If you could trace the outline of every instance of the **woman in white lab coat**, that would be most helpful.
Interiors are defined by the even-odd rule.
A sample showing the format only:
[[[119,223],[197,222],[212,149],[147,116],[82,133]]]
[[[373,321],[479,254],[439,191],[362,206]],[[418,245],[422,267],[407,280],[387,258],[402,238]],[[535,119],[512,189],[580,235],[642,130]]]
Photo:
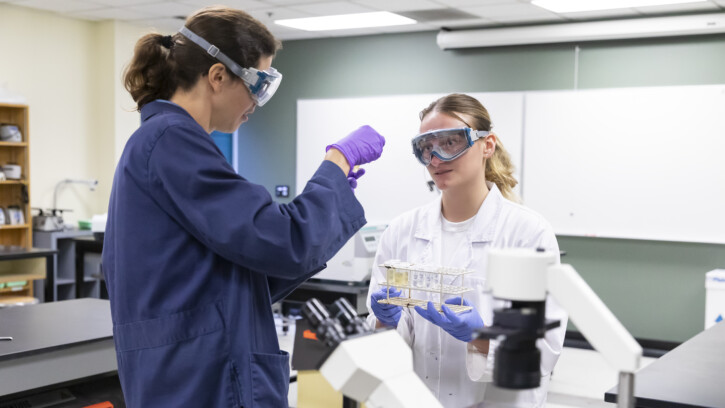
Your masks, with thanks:
[[[518,203],[512,189],[516,184],[510,159],[497,135],[491,132],[492,123],[487,111],[479,101],[467,95],[451,94],[435,101],[421,112],[420,135],[413,140],[416,157],[426,167],[442,194],[436,201],[403,214],[392,221],[382,237],[375,259],[368,299],[369,322],[377,327],[394,326],[413,349],[415,371],[445,407],[544,407],[550,376],[562,348],[568,315],[551,298],[547,302],[546,318],[562,320],[560,328],[549,331],[537,344],[541,351],[541,386],[533,390],[511,391],[493,387],[491,381],[497,341],[472,340],[473,330],[493,324],[493,307],[500,307],[499,303],[483,293],[486,279],[487,249],[492,248],[542,248],[559,253],[558,245],[551,226],[542,216]],[[464,294],[465,301],[473,307],[472,311],[459,314],[431,314],[421,309],[416,310],[376,303],[387,294],[378,283],[385,280],[384,274],[376,266],[393,259],[411,262],[475,269],[475,273],[465,278],[465,285],[474,287],[474,291]],[[413,290],[413,297],[437,301],[438,294]],[[453,303],[461,300],[447,299]]]

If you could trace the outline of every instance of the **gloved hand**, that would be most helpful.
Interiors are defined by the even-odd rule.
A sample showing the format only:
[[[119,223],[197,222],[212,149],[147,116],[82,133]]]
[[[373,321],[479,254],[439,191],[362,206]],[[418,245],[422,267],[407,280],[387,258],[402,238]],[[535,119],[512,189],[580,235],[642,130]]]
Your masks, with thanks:
[[[483,328],[484,324],[480,316],[475,307],[471,310],[459,314],[453,313],[446,305],[441,305],[443,316],[436,310],[432,302],[428,302],[427,311],[418,306],[414,308],[423,318],[440,327],[457,339],[466,342],[472,341],[472,335],[475,330]],[[461,304],[461,297],[456,297],[445,301],[446,304]],[[471,306],[469,302],[464,299],[462,305]]]
[[[400,306],[378,303],[378,300],[387,298],[388,290],[389,290],[390,297],[398,297],[401,295],[401,291],[397,290],[393,287],[383,288],[376,292],[371,295],[371,309],[378,320],[385,325],[393,327],[397,327],[401,315],[402,307]]]
[[[350,175],[354,166],[371,162],[379,158],[382,152],[385,141],[384,137],[368,125],[364,125],[337,142],[326,147],[326,151],[334,148],[340,151],[346,158],[350,167]]]
[[[347,177],[350,187],[354,190],[357,186],[357,181],[361,176],[365,174],[365,169],[360,168],[358,171],[351,171],[351,172],[348,178]]]

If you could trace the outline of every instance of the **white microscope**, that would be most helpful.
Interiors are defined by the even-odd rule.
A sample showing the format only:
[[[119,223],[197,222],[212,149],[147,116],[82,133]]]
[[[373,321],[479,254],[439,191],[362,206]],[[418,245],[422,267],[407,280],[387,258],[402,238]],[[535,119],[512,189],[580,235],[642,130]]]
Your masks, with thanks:
[[[510,307],[494,310],[494,324],[479,331],[479,338],[494,338],[499,340],[494,367],[494,384],[502,388],[523,389],[538,387],[541,376],[539,370],[541,356],[535,341],[543,337],[546,331],[559,326],[560,322],[545,320],[545,303],[548,292],[568,312],[571,319],[595,349],[603,354],[610,364],[619,371],[618,407],[634,407],[634,374],[640,366],[642,348],[594,292],[570,265],[556,263],[556,254],[539,249],[491,249],[488,254],[488,270],[487,290],[496,298],[510,302]]]

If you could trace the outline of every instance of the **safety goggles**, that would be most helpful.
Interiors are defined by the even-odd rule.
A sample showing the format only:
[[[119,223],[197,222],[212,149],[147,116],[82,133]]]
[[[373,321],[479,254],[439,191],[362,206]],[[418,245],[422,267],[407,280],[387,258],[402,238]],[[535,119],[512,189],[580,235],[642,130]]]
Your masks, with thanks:
[[[434,156],[443,161],[452,161],[459,157],[469,149],[473,145],[476,140],[487,137],[491,132],[487,131],[473,130],[467,127],[463,128],[458,128],[434,130],[418,135],[412,139],[413,152],[416,157],[424,166],[428,166]]]
[[[252,97],[258,106],[262,106],[270,100],[280,85],[282,78],[282,74],[275,69],[271,67],[263,72],[252,67],[248,68],[243,68],[218,49],[215,45],[211,44],[184,26],[178,32],[207,51],[207,53],[222,63],[233,73],[242,79],[249,90]]]

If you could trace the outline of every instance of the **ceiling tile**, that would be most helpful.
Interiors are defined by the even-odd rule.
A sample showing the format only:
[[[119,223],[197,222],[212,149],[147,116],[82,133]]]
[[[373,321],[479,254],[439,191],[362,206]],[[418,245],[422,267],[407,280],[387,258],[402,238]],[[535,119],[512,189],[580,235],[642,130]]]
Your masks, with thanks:
[[[176,0],[180,3],[192,6],[198,9],[209,6],[220,4],[233,8],[235,8],[247,11],[255,9],[265,8],[269,8],[270,4],[257,0],[225,0],[221,2],[205,0]]]
[[[485,25],[495,24],[496,22],[489,19],[483,18],[477,18],[475,19],[467,19],[447,20],[433,21],[427,22],[428,25],[432,25],[438,28],[447,27],[447,28],[464,27],[473,27]]]
[[[445,6],[455,7],[470,6],[477,6],[493,4],[505,5],[506,4],[517,4],[522,2],[515,0],[433,0],[438,3]]]
[[[549,16],[543,15],[523,15],[519,16],[515,15],[511,16],[501,16],[493,17],[490,19],[498,23],[511,24],[541,23],[548,22],[562,22],[567,20],[563,17],[553,14]]]
[[[724,7],[725,7],[725,0],[714,0],[719,6]]]
[[[62,1],[54,0],[28,0],[16,3],[14,5],[58,12],[69,12],[87,10],[98,9],[103,8],[103,6],[86,1],[74,0],[66,0]]]
[[[141,13],[127,9],[110,7],[96,10],[79,11],[68,13],[66,14],[78,18],[93,20],[129,20],[149,18],[153,16],[146,13]]]
[[[274,6],[279,6],[298,5],[316,3],[326,2],[328,0],[263,0],[264,2]]]
[[[392,12],[407,11],[427,10],[444,8],[446,7],[429,0],[398,0],[394,1],[386,0],[353,0],[354,3],[380,11],[388,11]]]
[[[567,19],[579,20],[594,19],[600,19],[622,17],[631,17],[638,16],[642,15],[635,10],[630,8],[625,8],[623,9],[604,10],[594,11],[581,12],[567,13],[560,13],[561,16]]]
[[[460,7],[460,9],[466,12],[486,18],[506,17],[525,16],[533,17],[546,16],[556,16],[556,14],[552,12],[530,4],[516,3],[512,3],[510,4],[495,4],[483,6],[474,6]]]
[[[274,20],[310,17],[312,16],[310,14],[282,7],[251,10],[248,13],[266,25],[273,24]]]
[[[130,10],[139,13],[165,18],[177,16],[186,16],[194,12],[199,8],[190,5],[166,1],[165,2],[144,4],[126,7]]]
[[[692,11],[716,11],[720,10],[716,4],[708,2],[701,3],[695,3],[677,4],[657,6],[639,7],[634,9],[640,12],[646,14],[670,13]]]
[[[404,33],[408,32],[431,31],[436,31],[440,29],[440,27],[434,24],[418,23],[419,24],[405,25],[396,26],[378,27],[384,33]]]
[[[172,34],[178,31],[178,29],[184,24],[183,20],[176,19],[172,18],[157,18],[153,19],[136,20],[130,21],[131,23],[148,27],[153,30],[163,34]]]
[[[316,3],[310,4],[289,6],[290,9],[297,10],[315,16],[323,16],[336,15],[360,13],[372,12],[377,10],[368,7],[343,1],[338,1],[334,2]]]
[[[107,6],[118,7],[122,7],[141,4],[148,3],[156,2],[160,2],[162,0],[90,0],[90,2],[101,4]]]

